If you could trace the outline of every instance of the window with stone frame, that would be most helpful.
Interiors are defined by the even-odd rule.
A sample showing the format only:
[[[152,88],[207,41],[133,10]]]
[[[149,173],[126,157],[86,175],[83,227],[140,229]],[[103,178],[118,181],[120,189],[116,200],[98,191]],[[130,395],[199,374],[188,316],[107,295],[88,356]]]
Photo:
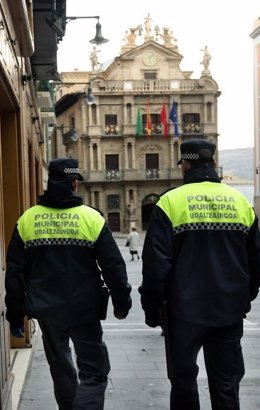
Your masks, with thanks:
[[[183,128],[183,132],[186,132],[191,133],[189,132],[195,133],[199,133],[201,130],[200,118],[200,114],[198,113],[184,113],[182,117],[183,122],[182,126]]]
[[[158,179],[159,177],[159,154],[155,153],[151,153],[153,154],[146,154],[146,178],[149,179]]]
[[[147,80],[156,80],[157,78],[157,72],[155,71],[145,71],[144,74],[144,79]]]
[[[116,194],[112,194],[107,196],[107,208],[110,209],[119,209],[120,207],[120,200],[119,195]]]
[[[119,155],[117,154],[108,154],[105,156],[106,172],[106,179],[109,180],[118,180],[120,179],[119,164]]]
[[[105,117],[105,135],[114,135],[118,134],[118,122],[117,115],[115,114],[106,114]]]

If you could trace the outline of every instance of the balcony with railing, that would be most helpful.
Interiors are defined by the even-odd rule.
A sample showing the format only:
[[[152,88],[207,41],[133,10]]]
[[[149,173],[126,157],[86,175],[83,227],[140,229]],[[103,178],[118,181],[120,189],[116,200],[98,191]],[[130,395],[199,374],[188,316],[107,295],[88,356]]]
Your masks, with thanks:
[[[172,168],[166,169],[163,168],[159,169],[138,169],[116,170],[110,170],[98,171],[96,170],[84,172],[84,180],[88,182],[125,181],[140,181],[155,180],[159,180],[180,179],[182,176],[180,168]]]
[[[119,127],[121,126],[115,125],[117,126],[111,125],[106,125],[102,134],[102,137],[109,137],[120,136],[128,134],[135,134],[136,132],[136,125],[126,125]],[[152,124],[151,133],[151,135],[160,135],[163,133],[162,128],[159,124]],[[147,135],[146,130],[146,126],[147,125],[143,124],[142,129],[142,133],[141,135],[145,136]]]
[[[136,135],[136,125],[131,125],[115,126],[109,125],[104,128],[102,133],[102,137],[112,137],[116,136],[121,137],[124,135]],[[179,130],[179,134],[184,135],[203,135],[205,132],[205,125],[201,123],[179,123],[178,126]],[[160,123],[152,124],[150,136],[159,136],[164,134],[164,130]],[[146,137],[147,135],[146,128],[146,124],[142,123],[142,131],[139,137]],[[173,129],[173,124],[169,122],[169,134],[173,133],[174,127]]]
[[[199,123],[183,123],[182,122],[181,127],[183,134],[203,134],[204,132],[204,128],[203,124]]]
[[[174,167],[172,168],[137,169],[117,170],[108,170],[96,171],[98,170],[87,171],[83,173],[85,182],[89,182],[112,182],[110,181],[119,182],[138,181],[142,181],[171,180],[181,180],[182,176],[181,167]],[[222,167],[217,167],[216,170],[220,178],[224,177],[223,176],[223,171]]]
[[[122,135],[122,127],[117,126],[119,125],[112,124],[110,125],[106,125],[104,131],[103,135],[106,136],[113,136]]]
[[[120,171],[118,170],[105,170],[105,179],[108,181],[113,181],[122,180],[122,176]]]

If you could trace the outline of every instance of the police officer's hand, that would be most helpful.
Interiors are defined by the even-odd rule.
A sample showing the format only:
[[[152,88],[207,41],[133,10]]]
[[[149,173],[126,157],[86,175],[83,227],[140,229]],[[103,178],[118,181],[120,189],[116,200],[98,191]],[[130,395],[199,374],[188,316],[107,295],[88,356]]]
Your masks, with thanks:
[[[10,332],[12,336],[19,338],[23,338],[24,336],[24,325],[22,325],[18,327],[12,327],[10,324]]]
[[[145,311],[145,322],[148,326],[153,328],[159,326],[163,325],[162,324],[161,312],[159,308],[158,309],[150,311]]]
[[[128,311],[122,312],[124,311],[119,311],[115,309],[114,310],[114,315],[117,319],[121,320],[126,318],[128,314]]]

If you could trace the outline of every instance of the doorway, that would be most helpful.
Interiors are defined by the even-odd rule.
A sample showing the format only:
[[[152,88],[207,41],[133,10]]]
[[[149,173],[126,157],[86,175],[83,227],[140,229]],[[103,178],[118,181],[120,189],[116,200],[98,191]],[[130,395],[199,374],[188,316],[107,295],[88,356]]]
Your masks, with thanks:
[[[109,213],[108,214],[108,224],[112,232],[120,232],[120,213],[118,212],[111,212]]]

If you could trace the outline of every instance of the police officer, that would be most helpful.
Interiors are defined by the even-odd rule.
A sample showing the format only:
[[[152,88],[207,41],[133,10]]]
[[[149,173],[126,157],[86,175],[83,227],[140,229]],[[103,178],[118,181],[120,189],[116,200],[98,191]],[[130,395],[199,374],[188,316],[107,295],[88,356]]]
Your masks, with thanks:
[[[23,336],[23,323],[25,315],[37,319],[42,332],[44,347],[54,385],[55,397],[60,410],[77,410],[81,409],[100,410],[104,409],[104,397],[110,365],[106,346],[102,339],[102,330],[100,319],[102,305],[101,274],[111,294],[115,317],[123,320],[131,307],[131,287],[128,283],[125,263],[110,230],[100,212],[82,203],[82,198],[75,193],[78,180],[84,180],[79,173],[78,160],[70,158],[58,158],[50,162],[47,190],[39,197],[38,204],[25,211],[18,221],[9,246],[7,256],[6,293],[7,319],[10,323],[11,333],[15,336]],[[70,339],[73,343],[76,355],[78,372],[74,366],[70,348]]]
[[[182,168],[184,184],[180,187],[170,190],[161,196],[154,209],[146,236],[143,251],[143,279],[140,289],[142,306],[145,313],[145,321],[148,326],[155,327],[161,324],[162,304],[167,301],[169,348],[168,360],[172,371],[171,382],[170,410],[196,410],[200,408],[197,384],[198,367],[197,356],[201,348],[203,348],[211,401],[213,410],[239,410],[239,384],[244,374],[244,366],[240,341],[243,334],[243,318],[250,309],[250,303],[257,297],[260,281],[260,243],[257,217],[248,201],[240,192],[222,183],[215,169],[215,144],[202,139],[187,140],[181,144],[181,158],[178,163]]]

